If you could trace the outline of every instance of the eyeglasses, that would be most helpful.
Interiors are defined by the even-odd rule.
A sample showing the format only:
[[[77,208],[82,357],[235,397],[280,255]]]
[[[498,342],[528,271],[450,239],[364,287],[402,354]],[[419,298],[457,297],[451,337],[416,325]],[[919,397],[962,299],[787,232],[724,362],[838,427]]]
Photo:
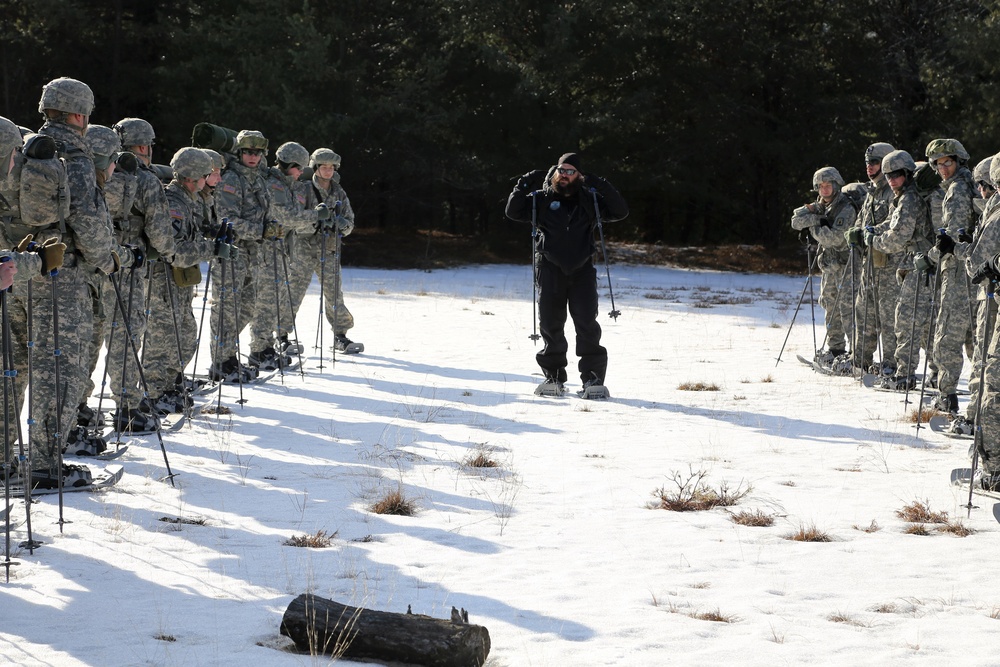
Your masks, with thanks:
[[[943,167],[944,168],[951,168],[955,163],[955,161],[949,158],[944,160],[938,160],[934,162],[934,165],[939,168]]]
[[[259,149],[242,149],[243,154],[251,156],[262,156],[265,150]]]
[[[579,172],[575,169],[569,168],[563,168],[559,167],[556,171],[560,174],[570,176],[577,174]]]
[[[892,179],[903,178],[907,175],[905,170],[896,170],[886,174],[886,179]]]
[[[983,180],[978,180],[977,184],[980,188],[992,190],[995,189],[993,184]]]

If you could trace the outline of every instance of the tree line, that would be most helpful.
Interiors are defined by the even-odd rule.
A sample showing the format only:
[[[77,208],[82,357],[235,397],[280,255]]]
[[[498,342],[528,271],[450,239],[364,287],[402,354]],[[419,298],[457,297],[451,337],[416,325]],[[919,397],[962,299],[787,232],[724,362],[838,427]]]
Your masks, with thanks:
[[[491,242],[525,232],[503,220],[503,205],[516,175],[548,166],[564,151],[581,151],[587,168],[610,179],[627,197],[632,215],[606,231],[611,238],[678,245],[758,242],[772,247],[791,240],[790,210],[810,199],[811,173],[825,164],[836,166],[848,181],[864,179],[864,148],[875,141],[887,141],[921,159],[927,142],[936,137],[958,137],[977,161],[1000,150],[994,117],[1000,93],[995,4],[968,0],[667,0],[661,2],[577,0],[213,0],[0,0],[0,100],[3,115],[22,125],[40,126],[37,105],[42,84],[58,76],[77,77],[93,87],[98,104],[91,121],[109,125],[125,116],[145,117],[158,131],[154,160],[165,164],[176,149],[189,144],[192,127],[199,122],[263,131],[273,148],[291,139],[311,149],[328,145],[343,156],[343,181],[356,211],[359,228],[439,230]]]

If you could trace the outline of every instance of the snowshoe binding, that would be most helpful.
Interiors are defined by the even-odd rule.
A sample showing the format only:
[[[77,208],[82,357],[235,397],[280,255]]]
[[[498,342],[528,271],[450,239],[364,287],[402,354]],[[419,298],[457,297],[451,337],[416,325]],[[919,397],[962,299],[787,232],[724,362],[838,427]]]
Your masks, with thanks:
[[[71,430],[64,449],[64,454],[71,456],[82,456],[95,457],[100,455],[107,450],[107,443],[102,436],[97,433],[91,431],[85,427],[79,426]]]
[[[357,343],[348,338],[345,334],[335,334],[335,337],[333,347],[335,351],[345,354],[357,354],[363,352],[365,348],[362,343]]]

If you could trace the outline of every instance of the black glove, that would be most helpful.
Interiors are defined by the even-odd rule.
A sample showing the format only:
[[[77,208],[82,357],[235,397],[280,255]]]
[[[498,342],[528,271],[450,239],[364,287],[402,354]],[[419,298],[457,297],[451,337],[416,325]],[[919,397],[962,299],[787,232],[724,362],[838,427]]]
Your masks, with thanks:
[[[972,243],[974,239],[971,234],[964,229],[959,229],[958,241],[964,243]]]
[[[524,174],[519,178],[517,186],[519,189],[532,191],[540,189],[544,183],[544,172],[541,170],[534,170]]]
[[[937,236],[937,240],[934,246],[939,250],[941,258],[945,256],[945,255],[952,254],[955,248],[955,241],[946,233],[942,232]]]
[[[825,217],[821,217],[819,220],[819,226],[826,227],[830,227],[830,223],[829,219]]]
[[[1000,254],[997,255],[981,264],[973,275],[971,279],[974,284],[979,284],[986,280],[993,282],[1000,281],[1000,271],[998,271],[998,260],[1000,260]]]
[[[138,269],[142,267],[145,257],[141,249],[134,245],[126,243],[124,247],[128,248],[133,257],[131,267],[133,269]]]

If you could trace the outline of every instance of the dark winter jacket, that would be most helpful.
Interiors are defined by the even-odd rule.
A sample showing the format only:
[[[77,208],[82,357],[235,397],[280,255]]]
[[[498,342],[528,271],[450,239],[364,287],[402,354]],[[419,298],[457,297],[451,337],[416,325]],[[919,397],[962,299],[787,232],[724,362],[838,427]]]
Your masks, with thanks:
[[[508,198],[506,216],[515,221],[532,223],[532,206],[537,207],[535,220],[538,230],[536,238],[536,252],[557,266],[566,274],[570,274],[591,261],[595,252],[594,231],[597,220],[594,207],[595,195],[602,223],[622,220],[628,216],[628,207],[620,193],[607,181],[593,175],[585,175],[583,186],[575,196],[563,197],[552,190],[545,171],[537,170],[522,176]]]

